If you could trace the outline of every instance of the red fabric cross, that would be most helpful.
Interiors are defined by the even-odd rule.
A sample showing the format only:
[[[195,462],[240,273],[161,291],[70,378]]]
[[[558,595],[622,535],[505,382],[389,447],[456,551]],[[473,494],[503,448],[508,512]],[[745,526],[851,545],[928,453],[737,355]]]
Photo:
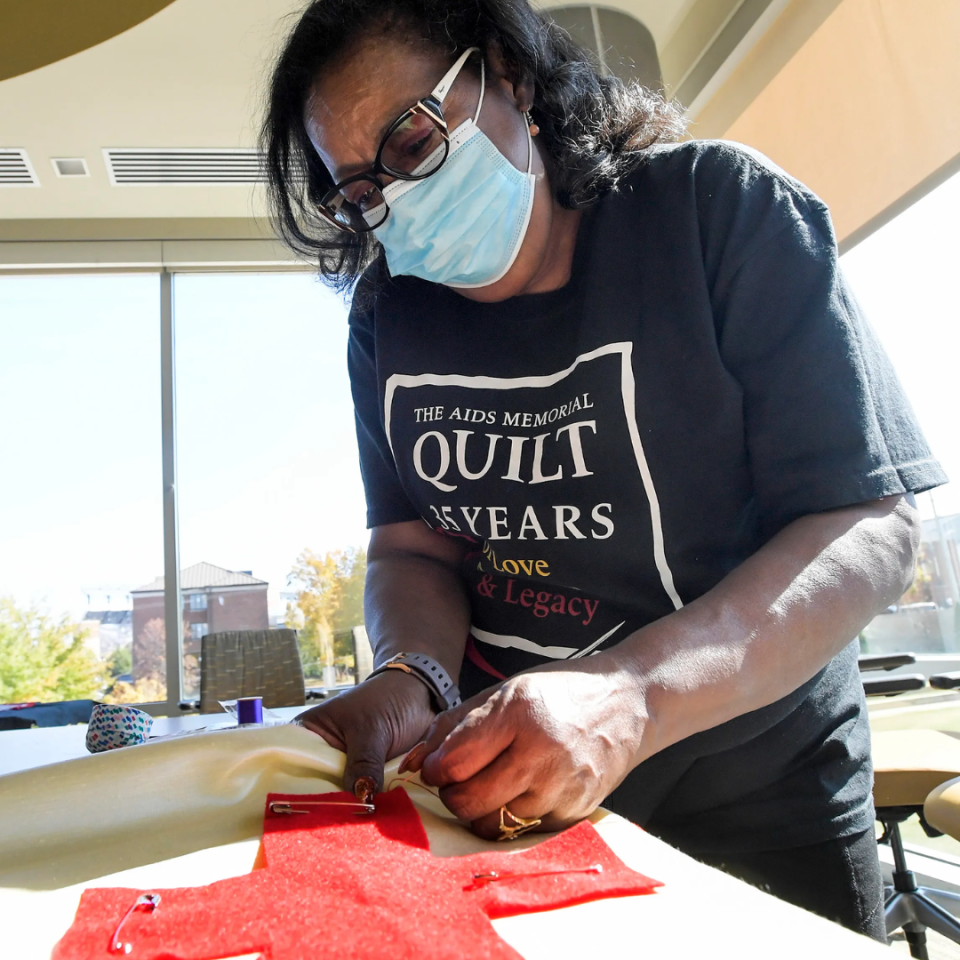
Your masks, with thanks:
[[[660,883],[626,868],[586,821],[535,847],[519,853],[500,852],[450,858],[432,857],[422,824],[406,792],[398,789],[377,796],[375,814],[358,816],[348,808],[306,805],[307,815],[269,814],[269,802],[289,800],[294,807],[306,800],[355,800],[345,793],[269,796],[263,842],[264,868],[207,886],[148,891],[162,896],[156,911],[137,910],[125,920],[118,939],[132,945],[131,960],[207,960],[260,952],[268,960],[300,960],[308,956],[341,956],[356,960],[461,960],[466,957],[516,960],[518,954],[497,936],[490,919],[556,908],[597,899],[650,893]],[[109,952],[113,931],[142,891],[121,888],[85,890],[73,926],[55,947],[51,960],[108,960],[122,954]],[[548,871],[566,872],[487,882],[475,880],[475,874],[534,874]],[[602,872],[574,872],[600,864]]]

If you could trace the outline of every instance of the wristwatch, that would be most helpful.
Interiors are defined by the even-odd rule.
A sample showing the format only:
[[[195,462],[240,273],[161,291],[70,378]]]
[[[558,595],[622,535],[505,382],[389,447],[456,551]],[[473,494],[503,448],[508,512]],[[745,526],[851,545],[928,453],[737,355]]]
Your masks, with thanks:
[[[434,705],[439,712],[458,706],[461,702],[459,689],[452,679],[440,664],[430,656],[424,654],[403,652],[394,656],[372,672],[367,679],[390,670],[400,670],[415,677],[427,686],[431,692]]]

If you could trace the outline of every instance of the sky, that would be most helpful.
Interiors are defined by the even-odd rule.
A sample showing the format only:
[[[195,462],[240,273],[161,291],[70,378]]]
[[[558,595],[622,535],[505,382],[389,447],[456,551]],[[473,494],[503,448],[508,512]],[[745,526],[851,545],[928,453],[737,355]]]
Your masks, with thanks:
[[[78,618],[91,605],[151,581],[163,571],[160,435],[159,282],[155,275],[0,277],[0,595]],[[178,451],[181,568],[204,561],[268,580],[271,613],[281,613],[287,577],[298,554],[365,545],[367,536],[345,359],[347,307],[342,300],[309,275],[225,275],[176,276]],[[889,354],[937,457],[952,477],[960,477],[960,432],[957,428],[960,306],[955,280],[960,262],[960,175],[930,194],[841,258],[849,282]],[[940,515],[960,513],[960,481],[934,493]],[[932,516],[933,501],[926,495],[919,500],[923,516]]]
[[[960,308],[957,280],[960,263],[960,174],[940,186],[840,258],[843,270],[866,315],[890,357],[933,452],[953,482],[917,499],[924,518],[933,516],[934,505],[940,516],[960,513]]]
[[[0,278],[0,447],[5,468],[0,473],[0,595],[77,617],[85,612],[87,591],[117,594],[151,581],[163,572],[158,278],[151,276]],[[175,277],[177,340],[178,468],[181,568],[203,561],[268,579],[271,613],[281,612],[287,575],[301,550],[325,551],[366,544],[364,509],[345,360],[347,306],[310,275],[221,275]]]

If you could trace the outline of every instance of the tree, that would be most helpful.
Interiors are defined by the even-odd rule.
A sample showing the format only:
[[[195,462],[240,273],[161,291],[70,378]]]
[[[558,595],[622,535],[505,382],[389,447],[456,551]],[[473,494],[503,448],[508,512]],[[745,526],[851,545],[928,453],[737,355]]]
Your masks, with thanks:
[[[85,644],[85,632],[66,617],[56,620],[34,608],[19,609],[11,598],[0,599],[0,702],[49,701],[93,698],[102,689],[107,677],[106,667]]]
[[[101,698],[103,702],[115,704],[132,704],[166,700],[166,689],[165,678],[155,672],[131,682],[124,680],[116,680],[105,695]],[[115,678],[132,674],[132,652],[130,644],[116,649],[107,661],[111,677]],[[187,661],[190,657],[185,657],[185,675]],[[148,626],[152,623],[156,626],[155,621],[149,621]]]
[[[932,589],[935,566],[935,560],[928,544],[922,543],[918,555],[914,578],[912,584],[899,600],[900,604],[923,602],[933,602],[933,593]]]
[[[166,699],[167,694],[165,682],[156,676],[152,676],[139,679],[133,684],[123,681],[119,681],[114,684],[109,693],[102,697],[103,702],[115,704],[132,704],[162,701]]]
[[[132,672],[132,653],[130,644],[116,648],[107,660],[107,665],[111,676],[115,678]]]
[[[307,548],[299,556],[287,580],[288,584],[298,587],[296,601],[288,602],[285,623],[298,630],[301,656],[306,665],[316,664],[332,666],[336,660],[343,660],[353,653],[346,631],[363,623],[363,591],[366,569],[366,552],[362,549],[351,548],[329,552],[322,557]],[[337,640],[337,634],[344,634],[343,639]]]
[[[147,621],[138,636],[134,638],[132,648],[132,670],[135,680],[146,679],[165,678],[166,662],[166,649],[165,624],[163,618],[157,617]]]

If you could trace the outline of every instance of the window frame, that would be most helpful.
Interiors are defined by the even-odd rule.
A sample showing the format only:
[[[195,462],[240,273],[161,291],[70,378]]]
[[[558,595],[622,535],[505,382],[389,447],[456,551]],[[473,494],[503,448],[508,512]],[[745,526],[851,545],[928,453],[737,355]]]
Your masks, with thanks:
[[[176,410],[176,326],[175,291],[177,275],[185,273],[227,274],[315,273],[315,266],[292,258],[290,251],[274,240],[224,239],[218,240],[118,241],[43,241],[27,243],[0,242],[0,277],[18,275],[57,275],[138,273],[159,275],[161,400],[160,407],[162,460],[164,579],[164,618],[166,638],[166,700],[137,703],[137,707],[154,716],[176,716],[182,713],[184,637],[183,608],[184,598],[180,582]]]
[[[161,379],[161,433],[163,474],[164,608],[166,639],[166,700],[141,704],[137,707],[156,716],[180,714],[185,708],[180,706],[183,690],[184,624],[183,619],[184,600],[180,579],[179,523],[177,466],[176,351],[176,326],[175,293],[176,276],[181,273],[253,273],[300,272],[315,273],[315,269],[307,263],[290,261],[288,252],[274,242],[266,242],[262,260],[250,262],[250,242],[234,241],[241,263],[229,264],[222,260],[225,243],[216,245],[217,263],[171,264],[160,269]]]

